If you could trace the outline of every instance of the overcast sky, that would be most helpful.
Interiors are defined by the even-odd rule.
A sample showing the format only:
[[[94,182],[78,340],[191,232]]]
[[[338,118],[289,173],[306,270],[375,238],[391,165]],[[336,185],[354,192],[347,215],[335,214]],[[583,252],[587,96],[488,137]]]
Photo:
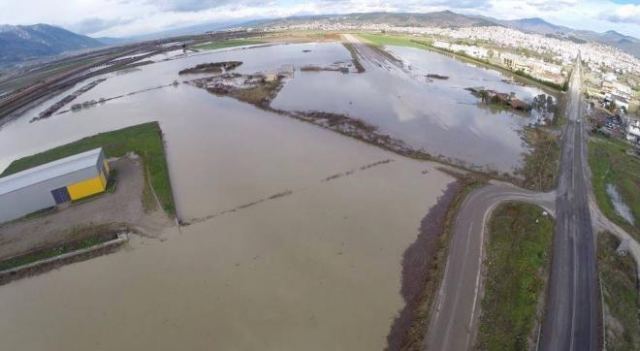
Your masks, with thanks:
[[[211,22],[225,22],[308,14],[341,13],[381,11],[428,12],[449,9],[460,13],[479,14],[505,19],[540,17],[553,23],[580,29],[588,29],[603,32],[611,29],[640,38],[640,0],[475,0],[314,0],[310,1],[288,0],[66,0],[0,0],[0,24],[22,24],[45,23],[61,26],[73,31],[92,36],[111,36],[116,37],[140,35],[175,28]]]

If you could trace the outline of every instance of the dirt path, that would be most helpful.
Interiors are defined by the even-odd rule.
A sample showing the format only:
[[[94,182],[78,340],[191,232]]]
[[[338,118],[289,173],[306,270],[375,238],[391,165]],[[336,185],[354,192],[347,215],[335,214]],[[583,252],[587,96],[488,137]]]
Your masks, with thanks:
[[[386,71],[402,73],[406,73],[401,61],[393,58],[393,56],[385,51],[377,49],[364,43],[354,35],[350,34],[344,34],[343,37],[345,42],[351,43],[360,57],[365,66],[375,66]]]
[[[77,239],[85,235],[91,235],[90,231],[83,231],[77,229],[94,225],[117,223],[126,223],[141,231],[145,235],[158,236],[162,229],[172,225],[171,221],[160,210],[147,214],[144,210],[141,200],[144,183],[144,174],[141,161],[137,159],[124,158],[110,163],[112,168],[117,172],[117,183],[115,192],[101,195],[95,198],[72,204],[67,208],[31,219],[8,223],[0,227],[0,259],[11,257],[34,249],[71,239]]]

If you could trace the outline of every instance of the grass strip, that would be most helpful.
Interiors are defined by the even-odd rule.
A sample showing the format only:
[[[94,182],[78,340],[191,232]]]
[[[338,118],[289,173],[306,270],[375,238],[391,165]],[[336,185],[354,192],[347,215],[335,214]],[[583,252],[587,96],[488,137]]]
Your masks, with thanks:
[[[476,347],[480,350],[528,350],[531,342],[530,338],[538,317],[538,304],[543,293],[549,265],[554,223],[550,216],[542,216],[542,209],[534,205],[513,202],[504,204],[495,209],[489,224],[489,233],[485,260],[484,264],[487,270],[485,284],[485,293],[481,303],[482,310]]]
[[[640,350],[640,295],[638,289],[638,282],[635,262],[631,256],[620,256],[615,252],[621,242],[614,236],[607,232],[598,234],[598,266],[605,307],[605,335],[606,349],[610,351],[619,350]]]
[[[599,207],[605,216],[619,225],[640,241],[640,228],[637,223],[640,218],[640,159],[626,153],[633,147],[623,141],[607,137],[593,136],[588,143],[589,155],[588,159],[591,170],[593,190]],[[607,184],[611,184],[615,186],[622,200],[629,208],[636,224],[631,224],[616,212],[612,201],[606,190]]]
[[[99,147],[103,147],[107,157],[121,157],[130,152],[134,152],[142,158],[144,164],[146,181],[143,196],[143,203],[147,211],[153,209],[155,202],[152,191],[154,190],[163,209],[171,216],[175,216],[175,207],[164,147],[162,132],[158,122],[150,122],[84,138],[74,142],[54,148],[50,150],[16,160],[0,176],[5,176],[49,162]]]

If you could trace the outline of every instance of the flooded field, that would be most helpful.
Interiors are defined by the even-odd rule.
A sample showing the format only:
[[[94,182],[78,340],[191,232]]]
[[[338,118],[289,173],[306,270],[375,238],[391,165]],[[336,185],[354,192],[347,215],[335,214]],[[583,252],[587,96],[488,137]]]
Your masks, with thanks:
[[[372,350],[383,349],[394,318],[403,305],[400,289],[402,253],[416,240],[421,221],[453,179],[436,169],[436,164],[411,160],[315,126],[180,83],[179,71],[200,63],[237,60],[244,61],[235,71],[242,73],[277,70],[284,66],[329,65],[352,60],[348,51],[338,43],[267,46],[196,54],[143,66],[124,74],[108,74],[105,81],[76,98],[77,102],[118,97],[74,112],[68,112],[30,123],[42,111],[88,82],[82,82],[0,128],[0,169],[4,169],[12,160],[93,134],[157,119],[164,133],[178,216],[189,225],[170,229],[158,240],[138,237],[119,252],[0,287],[0,335],[6,348],[25,350],[56,349],[72,350],[157,349]],[[453,61],[433,73],[428,63],[439,58],[405,49],[393,49],[412,65],[410,72],[377,69],[367,62],[365,74],[344,74],[336,72],[295,72],[272,104],[281,109],[344,112],[374,124],[382,130],[433,153],[489,167],[509,169],[517,166],[525,149],[518,134],[527,119],[508,112],[495,113],[477,106],[476,98],[463,89],[479,80],[487,87],[502,83],[499,75],[483,70],[476,79],[468,71],[479,70]],[[426,82],[415,77],[423,72],[452,75],[448,82]],[[520,95],[537,93],[527,88],[508,84]],[[426,103],[435,95],[439,105]]]
[[[243,74],[259,72],[276,72],[283,69],[295,69],[294,77],[288,81],[273,102],[273,108],[290,111],[318,111],[345,114],[365,121],[379,128],[381,132],[403,141],[415,148],[466,166],[509,173],[522,166],[523,153],[529,152],[521,137],[522,128],[535,121],[532,116],[501,109],[493,109],[483,105],[466,88],[481,87],[507,93],[515,93],[517,97],[528,102],[543,91],[514,83],[498,72],[473,66],[442,55],[418,49],[393,47],[389,50],[404,63],[404,69],[390,69],[372,61],[363,60],[367,72],[360,74],[344,74],[337,72],[303,72],[296,69],[307,66],[326,66],[352,61],[349,52],[339,43],[262,46],[254,48],[237,48],[215,52],[205,52],[188,55],[142,67],[125,74],[114,73],[106,76],[107,80],[78,98],[76,102],[115,98],[106,103],[124,104],[129,94],[144,93],[149,89],[168,88],[173,83],[182,82],[185,78],[178,75],[178,71],[195,66],[199,63],[236,60],[244,62],[236,71]],[[35,117],[59,99],[54,98],[28,113]],[[427,74],[442,74],[448,76],[447,80],[426,79]],[[60,96],[68,95],[79,88],[74,86]],[[155,104],[150,95],[145,100],[147,104]],[[6,162],[0,153],[0,167]],[[207,76],[195,74],[187,79]],[[159,115],[148,119],[163,119]],[[20,136],[12,132],[6,134]]]
[[[165,233],[163,240],[139,239],[130,244],[130,249],[0,287],[0,333],[4,344],[27,350],[44,348],[72,350],[155,349],[319,349],[369,350],[383,348],[394,316],[403,305],[399,291],[402,252],[415,240],[421,220],[452,179],[434,169],[433,165],[404,159],[364,144],[300,122],[289,120],[228,99],[216,99],[198,89],[181,96],[183,86],[159,99],[157,104],[144,107],[141,96],[61,118],[77,118],[77,123],[103,120],[100,129],[137,120],[125,116],[164,114],[172,117],[161,121],[166,134],[170,167],[180,216],[194,223],[176,232]],[[206,218],[219,212],[287,192],[282,196],[228,214]],[[35,130],[54,122],[55,118],[30,125]],[[101,110],[112,117],[91,115]],[[86,132],[93,133],[92,124],[86,122]],[[160,89],[144,97],[166,93]]]
[[[612,203],[617,214],[624,218],[628,222],[633,225],[635,224],[634,218],[630,208],[628,206],[623,200],[615,185],[611,184],[606,184],[606,191],[609,196]]]

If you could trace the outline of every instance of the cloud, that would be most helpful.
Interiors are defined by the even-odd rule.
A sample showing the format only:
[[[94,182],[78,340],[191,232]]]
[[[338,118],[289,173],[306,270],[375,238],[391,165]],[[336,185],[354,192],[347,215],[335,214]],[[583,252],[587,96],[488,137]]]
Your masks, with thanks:
[[[601,19],[616,23],[623,23],[640,24],[640,5],[627,4],[618,7],[612,11],[608,11],[600,13],[600,17]]]
[[[113,27],[125,25],[130,23],[134,21],[134,19],[115,18],[116,19],[104,19],[96,17],[88,18],[70,25],[67,25],[67,29],[77,33],[84,34],[91,34],[106,30]]]
[[[188,12],[198,11],[232,5],[241,6],[264,6],[273,5],[273,2],[269,1],[251,0],[148,0],[147,3],[157,6],[160,10],[165,11]]]
[[[612,29],[640,36],[640,5],[616,3],[612,0],[400,0],[66,0],[62,2],[47,0],[0,0],[0,23],[15,24],[49,23],[94,36],[133,36],[186,26],[208,23],[236,22],[245,20],[304,15],[383,11],[396,12],[427,12],[449,10],[465,14],[485,15],[505,19],[513,19],[529,17],[541,17],[553,23],[585,29],[604,31]]]

